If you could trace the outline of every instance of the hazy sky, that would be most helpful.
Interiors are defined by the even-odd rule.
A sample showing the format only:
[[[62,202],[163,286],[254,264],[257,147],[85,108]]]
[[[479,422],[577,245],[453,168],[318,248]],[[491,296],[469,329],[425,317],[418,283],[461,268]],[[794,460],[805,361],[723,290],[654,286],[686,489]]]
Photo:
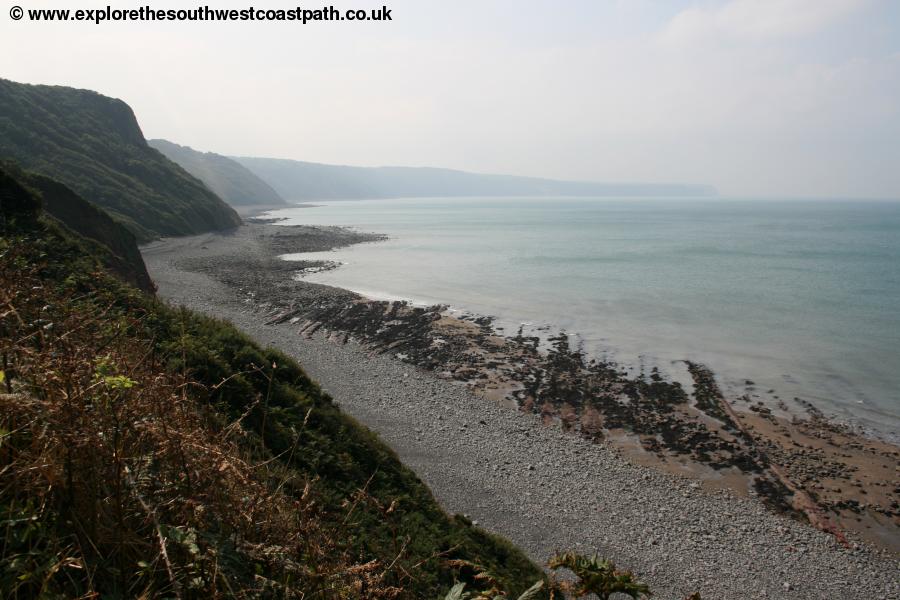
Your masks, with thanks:
[[[0,76],[18,81],[86,87],[125,100],[133,107],[147,137],[162,137],[203,150],[344,164],[438,166],[477,171],[591,180],[710,183],[730,195],[900,196],[900,0],[385,0],[393,12],[393,22],[292,24],[288,23],[40,23],[8,18],[10,6],[90,8],[142,6],[185,8],[190,3],[156,0],[139,2],[2,0],[0,15]],[[207,1],[212,6],[283,8],[297,5],[279,0]],[[337,1],[338,9],[381,6],[382,1]]]

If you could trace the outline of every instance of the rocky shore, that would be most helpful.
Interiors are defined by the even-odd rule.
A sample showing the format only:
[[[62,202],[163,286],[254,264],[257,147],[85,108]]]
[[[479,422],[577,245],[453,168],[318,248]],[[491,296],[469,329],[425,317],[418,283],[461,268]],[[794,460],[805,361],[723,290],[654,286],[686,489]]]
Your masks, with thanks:
[[[380,238],[339,229],[253,224],[230,233],[164,241],[145,248],[145,259],[162,297],[235,322],[263,343],[271,343],[296,356],[346,410],[381,434],[432,488],[447,510],[465,513],[486,527],[509,537],[541,562],[555,549],[596,550],[641,573],[661,598],[678,598],[698,589],[705,598],[899,598],[897,554],[861,541],[860,533],[888,548],[896,543],[897,449],[862,439],[814,414],[790,424],[746,398],[733,404],[722,397],[711,374],[701,365],[688,365],[694,385],[683,386],[656,372],[631,377],[613,364],[590,360],[557,335],[548,351],[526,335],[500,336],[485,317],[452,318],[441,308],[365,301],[348,291],[292,280],[292,272],[328,267],[328,263],[284,263],[277,254],[327,249]],[[816,530],[801,521],[808,520],[830,533]]]

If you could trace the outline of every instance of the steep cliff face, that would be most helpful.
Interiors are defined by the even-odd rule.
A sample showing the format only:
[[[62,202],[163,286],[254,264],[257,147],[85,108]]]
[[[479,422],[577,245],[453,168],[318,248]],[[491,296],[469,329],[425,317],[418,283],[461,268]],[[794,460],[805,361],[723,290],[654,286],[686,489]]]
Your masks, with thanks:
[[[41,193],[45,211],[75,233],[102,246],[106,251],[100,256],[106,267],[114,274],[124,281],[144,291],[154,292],[155,288],[144,263],[134,235],[126,228],[118,223],[102,210],[79,196],[65,185],[44,176],[35,175],[26,180]]]
[[[25,172],[9,162],[0,162],[0,206],[0,214],[6,215],[9,210],[36,218],[41,211],[49,217],[84,239],[86,245],[94,256],[112,273],[120,279],[148,293],[155,293],[155,287],[146,269],[134,235],[97,206],[80,197],[68,187],[46,176]]]
[[[0,164],[0,235],[5,235],[8,228],[16,227],[17,221],[31,222],[35,220],[41,212],[41,204],[38,197],[32,193],[11,173]]]
[[[261,206],[282,205],[286,202],[272,187],[242,165],[230,158],[210,152],[202,152],[161,139],[148,140],[149,145],[156,149],[202,182],[211,190],[232,206]]]
[[[161,236],[185,235],[233,227],[241,223],[238,215],[203,184],[147,144],[131,108],[124,102],[89,91],[64,87],[21,84],[0,79],[0,158],[14,159],[24,168],[53,178],[66,185],[79,195],[97,204],[130,229],[141,242]]]

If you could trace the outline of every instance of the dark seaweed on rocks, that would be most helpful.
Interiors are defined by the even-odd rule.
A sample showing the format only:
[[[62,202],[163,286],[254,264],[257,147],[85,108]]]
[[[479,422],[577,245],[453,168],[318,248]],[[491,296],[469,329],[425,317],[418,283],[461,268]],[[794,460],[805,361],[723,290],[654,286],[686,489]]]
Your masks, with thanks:
[[[696,407],[711,416],[722,422],[730,432],[738,432],[739,428],[723,406],[724,399],[712,372],[705,366],[694,362],[686,361],[688,369],[694,381],[694,395]]]
[[[478,387],[487,370],[500,371],[506,379],[521,386],[511,394],[520,406],[592,439],[603,438],[602,430],[619,429],[640,435],[644,448],[651,452],[686,456],[718,470],[733,467],[754,476],[754,488],[770,506],[791,514],[790,493],[777,479],[767,474],[768,459],[722,409],[724,400],[711,372],[701,365],[691,363],[690,370],[695,379],[695,407],[722,425],[717,429],[683,411],[690,399],[680,383],[665,381],[655,368],[650,376],[625,377],[615,363],[589,359],[581,348],[572,348],[569,336],[563,333],[550,338],[549,351],[539,352],[536,339],[497,337],[492,331],[489,319],[470,320],[479,328],[458,333],[439,326],[446,306],[415,307],[401,301],[367,301],[341,299],[300,306],[278,313],[269,323],[302,322],[299,333],[310,336],[323,328],[344,333],[344,343],[352,336],[379,353],[394,353],[408,362]],[[506,360],[491,360],[496,352]],[[597,414],[602,425],[591,420]]]
[[[442,377],[466,384],[473,392],[496,395],[569,431],[595,441],[622,432],[636,436],[644,449],[663,457],[682,457],[717,470],[735,469],[746,475],[753,489],[776,511],[800,515],[793,507],[795,490],[769,457],[776,450],[740,423],[708,368],[698,363],[685,363],[694,383],[690,394],[679,382],[667,380],[656,368],[633,376],[613,361],[591,357],[564,332],[545,338],[525,334],[523,327],[513,336],[503,336],[491,317],[475,315],[450,316],[445,305],[415,306],[403,301],[370,301],[352,292],[303,281],[302,274],[332,266],[328,261],[287,262],[276,258],[280,254],[330,249],[384,238],[335,227],[289,227],[258,224],[250,234],[259,242],[259,251],[193,258],[182,266],[206,272],[240,291],[249,305],[263,314],[268,323],[292,323],[303,336],[325,331],[341,342],[358,341],[375,353],[388,353]]]

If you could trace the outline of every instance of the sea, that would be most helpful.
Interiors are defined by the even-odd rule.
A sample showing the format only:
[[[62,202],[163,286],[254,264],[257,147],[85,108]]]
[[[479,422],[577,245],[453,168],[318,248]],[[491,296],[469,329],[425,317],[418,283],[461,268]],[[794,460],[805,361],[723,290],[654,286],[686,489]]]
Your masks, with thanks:
[[[285,219],[282,224],[338,225],[389,236],[387,241],[361,244],[331,252],[285,256],[288,260],[313,258],[341,263],[338,269],[306,275],[307,280],[346,288],[376,299],[402,299],[419,304],[447,304],[454,311],[493,316],[506,334],[514,335],[519,328],[546,336],[564,331],[591,356],[615,361],[634,372],[655,368],[675,380],[686,379],[684,360],[700,361],[712,368],[728,398],[745,396],[778,410],[802,411],[801,402],[809,402],[828,415],[895,442],[900,431],[900,201],[724,198],[427,198],[316,202],[314,206],[293,207],[266,214]]]

